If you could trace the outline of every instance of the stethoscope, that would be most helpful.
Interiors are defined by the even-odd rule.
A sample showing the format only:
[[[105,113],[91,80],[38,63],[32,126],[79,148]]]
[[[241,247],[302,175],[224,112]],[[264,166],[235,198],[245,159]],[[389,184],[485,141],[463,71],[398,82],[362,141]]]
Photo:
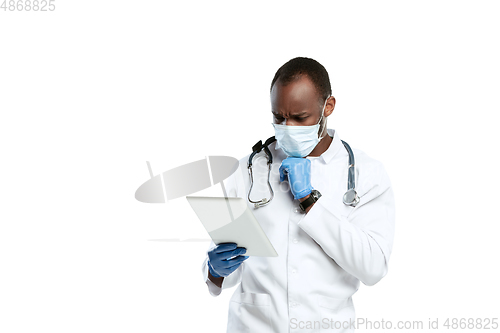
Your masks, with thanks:
[[[255,208],[258,208],[266,205],[270,203],[274,196],[274,192],[270,183],[270,174],[273,158],[268,146],[276,140],[274,135],[266,140],[263,145],[260,139],[252,148],[253,153],[249,156],[248,167],[250,178],[250,188],[248,194],[248,200],[253,203]],[[264,150],[267,158],[268,172],[268,176],[267,181],[270,192],[270,198],[264,198],[258,201],[251,201],[250,196],[253,185],[252,160],[255,155],[262,151]],[[349,155],[348,180],[347,192],[343,195],[343,204],[354,207],[359,203],[359,197],[355,189],[355,164],[354,155],[349,145],[345,141],[341,140]]]

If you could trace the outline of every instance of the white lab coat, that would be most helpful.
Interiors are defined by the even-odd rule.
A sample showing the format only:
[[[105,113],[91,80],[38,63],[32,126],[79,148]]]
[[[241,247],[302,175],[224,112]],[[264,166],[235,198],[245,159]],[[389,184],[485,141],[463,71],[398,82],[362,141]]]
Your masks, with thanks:
[[[216,296],[224,289],[238,285],[230,300],[227,329],[227,333],[246,332],[270,333],[301,332],[352,332],[352,326],[348,327],[349,320],[355,321],[355,313],[351,296],[358,290],[360,281],[367,285],[374,285],[387,274],[393,242],[395,217],[394,195],[389,178],[382,164],[361,151],[353,148],[356,166],[356,189],[361,200],[355,208],[344,205],[342,198],[347,189],[348,154],[335,130],[328,128],[328,134],[334,138],[328,149],[320,157],[307,157],[311,162],[311,186],[321,192],[322,196],[306,214],[301,211],[288,186],[288,182],[279,183],[279,169],[281,161],[287,157],[274,143],[268,146],[274,157],[270,181],[276,195],[269,205],[257,209],[247,200],[248,205],[278,253],[278,257],[250,257],[223,281],[222,288],[218,288],[208,279],[207,256],[202,266],[203,279],[207,284],[211,295]],[[240,169],[225,181],[227,196],[247,198],[250,181],[247,167],[248,155],[240,160]],[[255,179],[252,200],[258,200],[269,195],[266,185],[267,170],[265,163],[254,163],[254,175],[261,180]],[[333,330],[335,321],[344,322],[347,329]],[[209,248],[216,246],[212,241]]]

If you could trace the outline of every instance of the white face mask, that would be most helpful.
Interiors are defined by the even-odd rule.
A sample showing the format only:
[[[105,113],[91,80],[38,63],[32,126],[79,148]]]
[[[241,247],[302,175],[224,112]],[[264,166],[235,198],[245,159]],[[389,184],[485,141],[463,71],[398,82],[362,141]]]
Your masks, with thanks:
[[[281,124],[273,124],[275,131],[275,135],[277,142],[277,148],[281,148],[288,157],[304,157],[310,154],[323,137],[319,137],[320,133],[322,133],[324,126],[322,126],[321,131],[318,130],[323,116],[328,98],[326,98],[320,119],[317,124],[308,126],[293,126],[285,125],[286,120]]]

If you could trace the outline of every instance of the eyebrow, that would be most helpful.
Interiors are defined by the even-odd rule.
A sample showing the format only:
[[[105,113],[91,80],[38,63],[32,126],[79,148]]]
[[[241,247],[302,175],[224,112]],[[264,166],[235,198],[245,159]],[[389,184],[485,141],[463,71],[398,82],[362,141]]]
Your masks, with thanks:
[[[307,113],[308,112],[305,111],[301,112],[297,114],[292,114],[291,116],[295,117],[300,116],[307,114]],[[273,111],[272,112],[275,116],[279,116],[279,113],[277,113]]]

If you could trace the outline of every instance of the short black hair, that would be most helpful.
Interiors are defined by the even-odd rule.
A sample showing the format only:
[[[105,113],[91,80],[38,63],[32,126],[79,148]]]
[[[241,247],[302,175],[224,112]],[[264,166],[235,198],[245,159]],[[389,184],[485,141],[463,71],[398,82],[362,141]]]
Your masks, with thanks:
[[[272,81],[270,91],[272,91],[272,87],[278,80],[282,85],[286,85],[291,82],[299,78],[303,75],[307,75],[313,83],[321,99],[320,103],[321,103],[332,94],[331,86],[328,73],[324,67],[320,63],[313,59],[304,57],[296,57],[287,62],[278,69]]]

